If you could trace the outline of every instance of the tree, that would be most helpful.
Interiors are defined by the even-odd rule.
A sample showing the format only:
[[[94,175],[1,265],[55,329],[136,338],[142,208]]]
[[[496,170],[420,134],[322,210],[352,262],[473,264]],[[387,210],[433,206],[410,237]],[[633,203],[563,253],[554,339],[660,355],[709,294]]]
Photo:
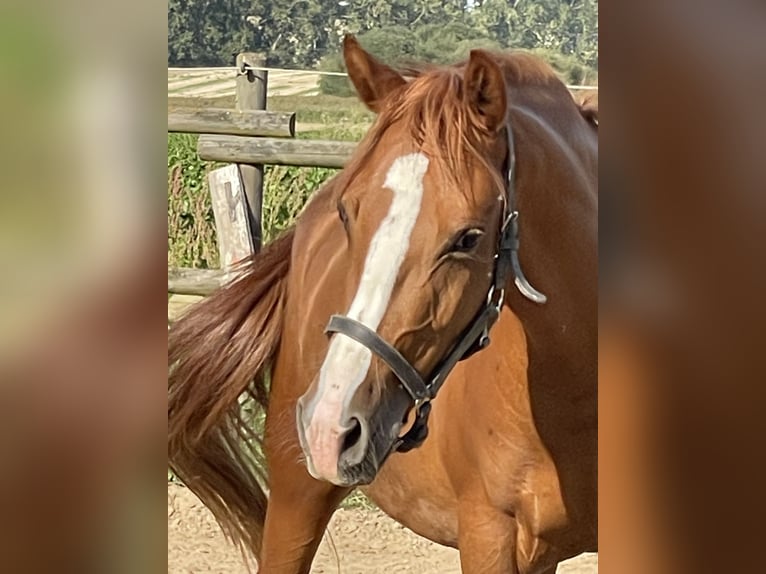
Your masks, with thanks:
[[[420,62],[453,63],[466,58],[470,49],[481,47],[498,50],[498,44],[480,31],[464,23],[455,22],[446,24],[426,24],[413,29],[396,25],[383,28],[375,28],[357,36],[364,48],[381,60],[392,65],[405,65]],[[347,79],[341,77],[323,76],[320,81],[320,90],[327,94],[347,96],[354,94],[353,89]],[[342,55],[338,51],[323,58],[319,68],[326,71],[344,71]]]
[[[358,36],[360,42],[364,48],[381,60],[391,65],[410,63],[417,59],[418,50],[416,37],[410,29],[400,26],[389,26],[389,27],[373,29]],[[342,77],[324,76],[320,80],[320,90],[324,93],[333,95],[348,96],[354,93],[353,88],[347,78]],[[319,68],[326,71],[346,71],[338,43],[334,52],[323,58]]]
[[[209,65],[233,65],[236,53],[245,50],[253,44],[253,31],[244,18],[252,0],[170,0],[168,7],[168,65],[174,66]]]
[[[416,29],[414,35],[417,45],[415,52],[419,60],[423,61],[447,64],[457,62],[466,58],[471,49],[478,48],[493,49],[497,50],[501,48],[500,44],[489,36],[485,31],[464,22],[457,21],[444,24],[428,24]]]
[[[584,64],[593,66],[597,64],[598,38],[598,0],[476,0],[470,13],[475,25],[487,31],[488,35],[497,40],[504,48],[544,49],[575,56]]]
[[[335,0],[273,0],[269,2],[254,1],[249,19],[256,33],[257,50],[268,53],[269,65],[309,67],[314,66],[327,51],[330,43],[334,44],[334,29],[343,7]]]
[[[598,63],[598,0],[478,0],[468,3],[464,0],[169,0],[168,23],[168,65],[231,65],[237,52],[246,50],[266,53],[269,65],[289,67],[314,67],[325,56],[322,66],[337,67],[336,58],[343,34],[351,32],[365,38],[372,51],[388,61],[419,59],[441,62],[457,60],[465,56],[470,46],[541,49],[548,53],[572,56],[583,66],[595,68]]]

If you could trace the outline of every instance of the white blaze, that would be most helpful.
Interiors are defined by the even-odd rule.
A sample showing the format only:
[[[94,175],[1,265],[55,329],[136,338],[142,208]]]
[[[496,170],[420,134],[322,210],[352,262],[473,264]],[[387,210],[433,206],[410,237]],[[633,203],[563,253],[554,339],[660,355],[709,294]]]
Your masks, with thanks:
[[[423,193],[423,181],[429,162],[428,158],[420,152],[398,157],[388,170],[384,184],[393,194],[389,210],[372,238],[357,291],[346,315],[376,331],[389,305],[396,280],[410,244],[411,234],[420,211]],[[333,470],[337,464],[338,437],[345,431],[340,426],[341,413],[367,375],[372,359],[371,350],[338,332],[332,339],[325,359],[320,370],[318,389],[315,401],[316,407],[307,433],[315,468],[322,473]]]

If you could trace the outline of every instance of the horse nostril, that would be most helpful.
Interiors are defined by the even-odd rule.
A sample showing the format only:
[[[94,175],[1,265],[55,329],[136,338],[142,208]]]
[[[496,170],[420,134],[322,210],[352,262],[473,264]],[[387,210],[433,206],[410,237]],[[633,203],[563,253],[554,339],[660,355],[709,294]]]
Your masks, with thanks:
[[[343,444],[340,452],[345,452],[354,447],[361,437],[362,431],[361,425],[358,419],[354,417],[355,418],[351,418],[351,428],[347,432],[344,438]]]
[[[367,454],[369,434],[367,424],[365,420],[353,416],[350,420],[350,427],[343,439],[339,462],[342,466],[346,467],[358,465],[362,462]]]

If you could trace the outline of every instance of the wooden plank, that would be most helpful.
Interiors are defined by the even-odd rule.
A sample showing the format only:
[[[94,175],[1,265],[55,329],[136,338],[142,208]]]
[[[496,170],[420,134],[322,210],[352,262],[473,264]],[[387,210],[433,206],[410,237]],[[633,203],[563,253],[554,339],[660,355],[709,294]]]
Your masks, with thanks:
[[[236,82],[236,107],[238,111],[253,110],[265,110],[268,78],[267,72],[263,70],[252,70],[247,67],[263,68],[266,63],[265,54],[246,52],[237,55],[236,64],[238,71]],[[260,250],[262,235],[262,205],[263,199],[264,165],[246,165],[240,164],[238,167],[246,195],[250,220],[250,229],[253,247],[256,251]]]
[[[219,269],[199,269],[177,268],[168,268],[168,292],[171,293],[207,296],[225,283],[225,275],[223,271]]]
[[[216,108],[198,108],[187,106],[179,107],[168,104],[168,132],[223,134],[268,137],[295,137],[295,113],[277,112],[271,112],[263,110],[249,111],[241,111]]]
[[[212,205],[215,219],[218,243],[220,264],[227,280],[231,278],[229,270],[234,264],[254,253],[253,238],[251,232],[247,201],[238,166],[233,164],[211,171],[208,176]]]
[[[356,147],[357,143],[320,140],[295,140],[271,138],[253,138],[241,136],[211,135],[201,135],[198,141],[197,151],[201,159],[225,162],[270,164],[338,168],[343,167],[350,157]]]

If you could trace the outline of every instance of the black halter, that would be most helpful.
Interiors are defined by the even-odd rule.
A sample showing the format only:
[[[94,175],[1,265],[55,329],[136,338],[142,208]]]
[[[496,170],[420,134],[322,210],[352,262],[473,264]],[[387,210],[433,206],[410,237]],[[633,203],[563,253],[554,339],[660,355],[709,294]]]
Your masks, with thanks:
[[[342,334],[365,346],[387,364],[415,403],[416,419],[410,430],[396,442],[393,450],[405,452],[421,445],[428,433],[427,423],[431,407],[430,401],[434,398],[450,373],[457,363],[489,345],[489,332],[497,320],[504,301],[505,288],[510,274],[513,274],[515,284],[523,296],[539,304],[546,303],[546,297],[529,284],[521,269],[518,258],[519,240],[518,213],[515,209],[515,151],[512,131],[509,124],[506,128],[508,139],[507,195],[501,227],[500,237],[494,260],[493,278],[485,304],[455,343],[450,351],[435,368],[429,376],[424,378],[397,350],[366,325],[343,315],[332,315],[324,332]]]

